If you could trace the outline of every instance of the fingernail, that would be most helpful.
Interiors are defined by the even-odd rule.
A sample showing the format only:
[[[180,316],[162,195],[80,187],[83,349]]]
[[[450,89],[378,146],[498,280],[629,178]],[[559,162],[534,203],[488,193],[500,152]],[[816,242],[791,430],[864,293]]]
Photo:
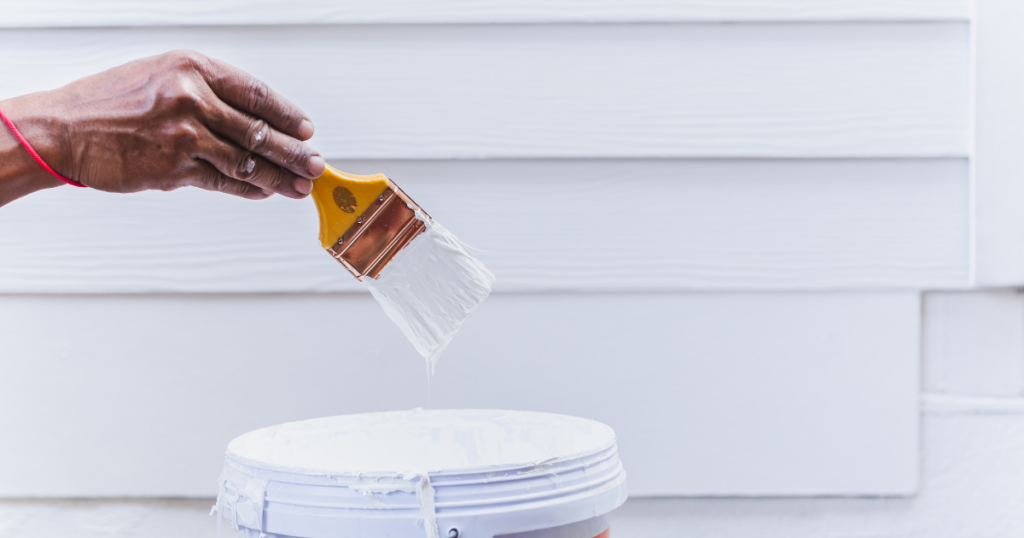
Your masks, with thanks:
[[[312,122],[308,119],[302,121],[299,128],[298,133],[301,140],[307,140],[313,136],[314,132],[314,127]]]
[[[273,193],[273,191],[269,189],[262,189],[263,193],[267,196],[271,196]]]
[[[318,177],[323,174],[326,164],[325,160],[320,155],[314,155],[308,160],[307,165],[307,169],[313,177]]]
[[[312,189],[312,181],[308,179],[300,178],[295,181],[294,185],[297,191],[304,195],[306,195],[310,193]]]

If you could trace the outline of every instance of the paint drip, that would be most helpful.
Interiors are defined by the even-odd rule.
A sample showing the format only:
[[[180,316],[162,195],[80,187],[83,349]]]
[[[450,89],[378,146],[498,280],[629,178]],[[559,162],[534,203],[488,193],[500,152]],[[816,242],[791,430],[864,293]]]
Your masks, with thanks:
[[[403,249],[387,264],[377,279],[365,277],[364,284],[381,305],[388,316],[402,331],[420,354],[426,359],[429,371],[433,373],[438,359],[466,319],[489,295],[495,281],[494,275],[449,230],[417,211],[416,217],[425,223],[427,229]]]

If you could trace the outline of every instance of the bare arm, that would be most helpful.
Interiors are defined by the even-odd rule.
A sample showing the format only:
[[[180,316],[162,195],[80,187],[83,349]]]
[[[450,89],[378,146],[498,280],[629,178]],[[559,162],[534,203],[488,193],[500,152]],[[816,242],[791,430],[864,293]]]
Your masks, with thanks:
[[[313,135],[313,124],[305,113],[259,80],[227,64],[191,51],[178,51],[138,60],[53,90],[0,101],[0,110],[4,111],[43,158],[58,173],[92,188],[113,192],[134,192],[153,189],[170,190],[190,185],[259,200],[275,193],[298,199],[309,194],[312,179],[322,174],[325,164],[319,153],[305,142]],[[0,123],[0,205],[39,190],[64,185],[34,162],[7,127]]]

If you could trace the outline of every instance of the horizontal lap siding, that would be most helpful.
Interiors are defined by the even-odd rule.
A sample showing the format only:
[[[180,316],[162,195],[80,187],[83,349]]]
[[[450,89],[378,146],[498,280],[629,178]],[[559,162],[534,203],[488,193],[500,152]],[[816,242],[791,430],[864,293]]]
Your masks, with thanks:
[[[503,407],[568,413],[602,419],[616,428],[633,495],[902,495],[916,490],[920,288],[965,286],[968,276],[970,33],[967,1],[743,0],[487,2],[184,1],[180,2],[0,2],[0,98],[53,87],[137,57],[188,46],[246,68],[304,107],[318,123],[314,144],[346,171],[389,173],[440,221],[475,246],[498,277],[498,292],[470,318],[439,364],[431,402],[436,407]],[[0,209],[0,346],[0,428],[18,442],[1,444],[0,475],[0,496],[210,496],[225,444],[234,435],[267,424],[332,414],[422,406],[426,401],[422,362],[368,294],[279,294],[360,289],[318,246],[313,204],[276,198],[260,204],[193,190],[123,196],[59,188],[36,194]]]
[[[145,2],[126,0],[109,0],[84,3],[65,0],[32,1],[2,0],[0,4],[0,27],[41,26],[196,25],[370,23],[533,23],[568,22],[768,21],[901,20],[966,20],[969,16],[969,0],[746,0],[551,0],[528,2],[516,0],[389,0],[377,1],[299,0],[287,2],[268,0],[165,0]]]
[[[590,294],[496,295],[480,306],[442,357],[430,385],[433,408],[507,408],[565,413],[603,420],[616,429],[632,495],[905,494],[915,490],[917,469],[918,297],[917,293]],[[0,432],[0,496],[212,496],[227,441],[245,431],[281,422],[334,414],[408,408],[428,405],[424,363],[369,295],[0,297]]]
[[[342,161],[334,164],[353,173],[385,172],[464,241],[483,250],[480,255],[498,277],[498,291],[638,291],[724,289],[912,288],[967,285],[967,164],[961,160],[713,161],[668,160],[594,161]],[[286,292],[360,289],[346,271],[325,254],[317,241],[317,216],[312,202],[278,198],[258,203],[196,190],[126,196],[60,188],[17,201],[0,211],[0,292],[123,293],[156,292]]]
[[[446,158],[771,157],[945,157],[967,155],[969,75],[968,25],[964,23],[921,24],[827,24],[507,25],[328,26],[35,30],[0,30],[0,98],[50,88],[135,58],[178,48],[194,48],[249,70],[305,108],[319,128],[312,142],[329,158],[442,159]]]

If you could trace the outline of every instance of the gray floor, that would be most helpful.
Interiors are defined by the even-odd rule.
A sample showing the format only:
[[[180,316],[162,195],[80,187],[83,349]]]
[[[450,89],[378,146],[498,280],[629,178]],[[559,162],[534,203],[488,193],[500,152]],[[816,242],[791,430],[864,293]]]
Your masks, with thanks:
[[[854,537],[847,534],[835,534],[834,529],[851,527],[847,518],[876,519],[880,512],[896,515],[911,500],[903,499],[654,499],[633,498],[612,514],[612,535],[616,538],[656,538],[744,536]],[[217,518],[208,515],[214,499],[107,499],[100,500],[0,500],[0,538],[218,538]],[[875,527],[877,533],[855,534],[856,538],[868,536],[890,536],[888,531]],[[220,530],[220,538],[231,538],[232,534],[226,524]]]
[[[1024,474],[1011,472],[1000,479],[1016,484],[1016,495],[1006,495],[1007,488],[997,483],[990,491],[951,476],[957,487],[945,490],[957,493],[952,497],[941,492],[905,498],[773,498],[669,499],[633,498],[612,514],[612,535],[616,538],[970,538],[1019,538],[1024,524],[1024,489],[1019,479]],[[107,499],[103,500],[0,500],[0,538],[232,538],[229,525],[223,525],[218,534],[217,518],[208,515],[213,499]],[[989,474],[983,481],[1000,482]]]
[[[55,501],[33,500],[0,500],[0,538],[216,538],[218,534],[216,518],[208,515],[213,499],[202,500],[158,499],[149,500],[112,499],[108,500],[63,500]],[[613,514],[613,535],[617,538],[648,538],[681,536],[683,507],[688,501],[676,499],[633,499]],[[230,538],[232,534],[226,525],[221,528],[221,538]]]

